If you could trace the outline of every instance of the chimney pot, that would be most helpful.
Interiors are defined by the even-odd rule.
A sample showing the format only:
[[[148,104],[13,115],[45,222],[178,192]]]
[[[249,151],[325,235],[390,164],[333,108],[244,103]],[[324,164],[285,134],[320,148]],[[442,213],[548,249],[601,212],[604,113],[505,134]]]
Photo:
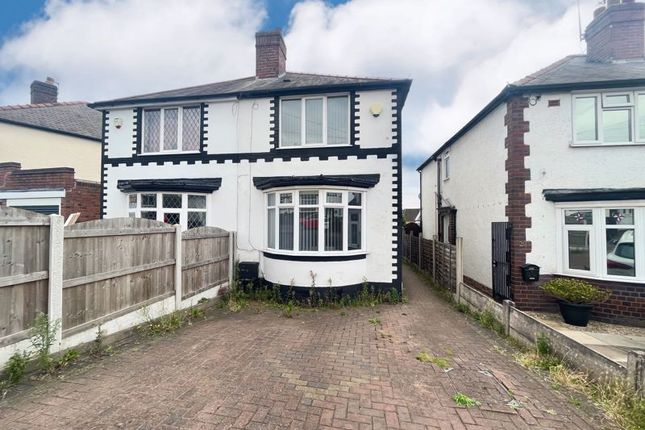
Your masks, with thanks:
[[[256,33],[256,78],[260,79],[269,78],[276,78],[282,75],[286,72],[286,48],[281,29],[269,31]]]
[[[53,78],[47,77],[46,82],[35,80],[33,81],[30,87],[31,93],[31,104],[56,103],[58,98],[58,87],[55,82]]]
[[[598,62],[608,62],[626,60],[645,60],[645,3],[637,2],[633,0],[607,0],[607,7],[601,6],[594,11],[594,19],[587,27],[585,31],[585,39],[587,43],[587,57],[589,61]]]

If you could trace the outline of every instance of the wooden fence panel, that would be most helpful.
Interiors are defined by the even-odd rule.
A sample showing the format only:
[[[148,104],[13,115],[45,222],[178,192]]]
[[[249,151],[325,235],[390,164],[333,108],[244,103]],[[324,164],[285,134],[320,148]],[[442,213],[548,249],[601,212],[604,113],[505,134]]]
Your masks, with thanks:
[[[175,231],[172,226],[156,221],[131,218],[115,218],[76,224],[65,228],[65,239],[63,259],[63,330],[87,324],[111,314],[125,311],[149,302],[154,299],[160,299],[171,296],[174,291],[174,253]]]
[[[410,235],[404,234],[403,248],[404,256],[408,262],[415,265],[421,270],[429,274],[437,284],[455,293],[457,284],[457,265],[456,246],[435,240],[429,240]]]
[[[4,343],[3,338],[20,333],[28,329],[36,316],[40,312],[47,313],[48,278],[49,217],[29,211],[8,207],[0,208],[0,344]]]
[[[182,235],[182,299],[188,298],[201,292],[225,283],[228,279],[229,273],[229,232],[213,227],[201,227],[189,230]]]

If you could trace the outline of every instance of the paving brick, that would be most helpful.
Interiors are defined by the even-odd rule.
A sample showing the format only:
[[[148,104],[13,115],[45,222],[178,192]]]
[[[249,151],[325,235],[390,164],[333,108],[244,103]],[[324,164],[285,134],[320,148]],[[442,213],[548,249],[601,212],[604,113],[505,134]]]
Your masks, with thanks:
[[[348,309],[343,317],[338,310],[303,311],[291,320],[270,309],[248,310],[235,314],[219,311],[207,321],[199,322],[171,336],[145,340],[87,366],[69,371],[62,380],[34,384],[0,402],[0,428],[16,429],[45,427],[53,429],[120,428],[132,429],[221,428],[276,429],[280,428],[417,429],[594,429],[607,423],[569,405],[563,394],[553,391],[539,376],[526,371],[494,348],[500,341],[439,300],[406,268],[404,272],[404,286],[408,304]],[[421,363],[414,358],[422,350],[448,359],[453,370],[446,372],[434,365]],[[451,397],[458,391],[482,402],[480,407],[469,408],[457,407]],[[509,388],[524,407],[516,411],[508,408]],[[376,316],[382,321],[382,327],[375,327],[367,321]]]

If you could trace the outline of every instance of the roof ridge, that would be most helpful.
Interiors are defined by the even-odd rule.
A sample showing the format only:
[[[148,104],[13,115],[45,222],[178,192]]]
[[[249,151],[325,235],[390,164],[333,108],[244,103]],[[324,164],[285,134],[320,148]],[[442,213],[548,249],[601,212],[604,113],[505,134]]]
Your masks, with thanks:
[[[311,76],[328,77],[343,78],[356,79],[371,80],[375,81],[384,80],[392,80],[392,78],[369,77],[363,76],[352,76],[348,75],[330,74],[325,74],[313,73],[293,71],[287,71],[286,73],[305,75]]]
[[[89,102],[81,101],[68,101],[66,102],[46,103],[30,104],[6,105],[0,106],[0,111],[4,111],[26,109],[38,108],[53,107],[63,106],[80,105],[87,105]]]
[[[585,55],[580,55],[576,54],[574,55],[568,55],[555,62],[548,65],[534,72],[529,74],[515,82],[514,81],[514,85],[525,85],[529,83],[539,77],[547,73],[555,70],[564,65],[568,61],[573,58],[578,57],[585,57]]]

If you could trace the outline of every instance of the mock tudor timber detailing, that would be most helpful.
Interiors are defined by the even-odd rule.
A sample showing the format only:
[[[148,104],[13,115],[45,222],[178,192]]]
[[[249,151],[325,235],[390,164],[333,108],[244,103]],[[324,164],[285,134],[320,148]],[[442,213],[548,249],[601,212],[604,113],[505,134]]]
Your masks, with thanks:
[[[133,157],[141,153],[141,143],[142,137],[141,139],[142,131],[142,108],[136,108],[133,112],[134,116],[133,127]]]
[[[207,127],[208,121],[208,107],[209,105],[205,103],[200,103],[200,143],[199,147],[201,153],[207,153],[208,137],[207,135],[208,131]]]
[[[269,131],[270,145],[271,150],[277,149],[279,144],[279,111],[280,101],[279,97],[276,96],[271,99],[270,104],[270,127]]]
[[[107,178],[108,174],[106,162],[108,158],[107,151],[107,142],[109,130],[109,111],[102,111],[102,131],[101,146],[102,150],[101,169],[101,177],[100,208],[99,218],[102,219],[106,216],[107,204]]]
[[[396,150],[397,158],[393,161],[394,177],[392,192],[394,193],[393,206],[393,215],[392,226],[394,242],[393,243],[393,274],[395,274],[393,281],[397,289],[402,292],[402,258],[403,254],[402,247],[403,245],[402,212],[402,136],[401,117],[403,104],[400,95],[398,91],[392,91],[392,97],[391,101],[393,106],[392,123],[392,147]]]
[[[359,123],[360,117],[358,114],[359,105],[360,103],[358,98],[359,96],[355,91],[351,91],[350,94],[350,145],[359,145],[359,129],[360,131]]]

